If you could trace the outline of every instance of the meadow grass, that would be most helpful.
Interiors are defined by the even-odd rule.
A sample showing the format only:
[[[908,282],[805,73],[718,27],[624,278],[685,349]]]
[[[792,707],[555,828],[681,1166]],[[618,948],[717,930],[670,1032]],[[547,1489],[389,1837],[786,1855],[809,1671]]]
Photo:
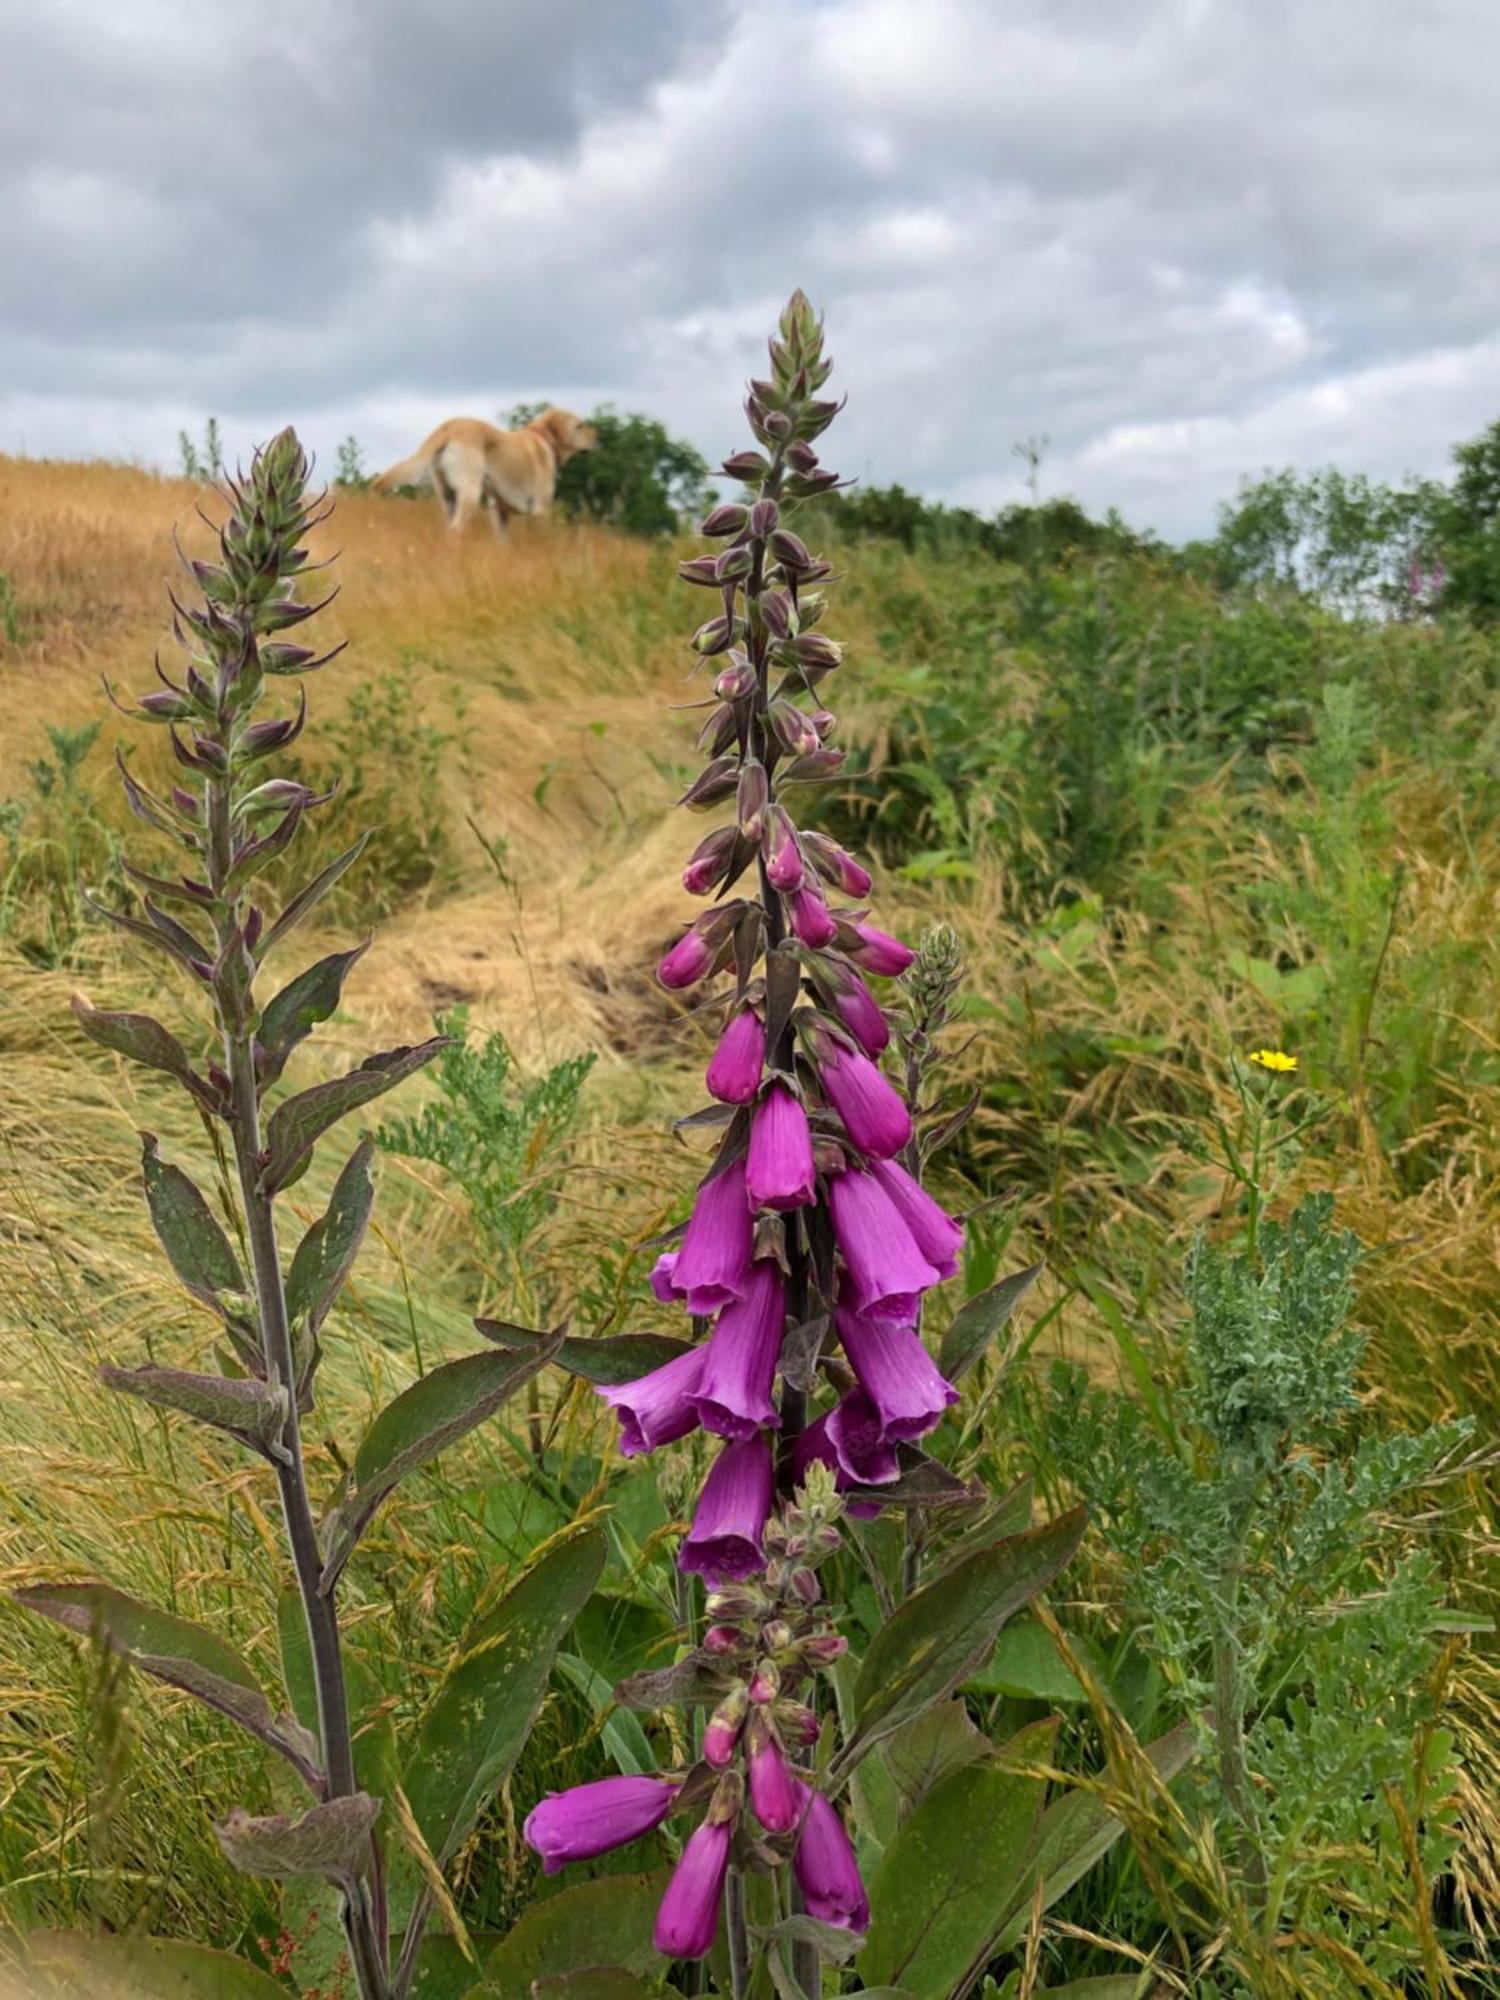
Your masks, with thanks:
[[[1500,971],[1494,642],[1409,627],[1365,633],[1288,610],[1257,633],[1304,664],[1296,714],[1270,726],[1233,708],[1246,627],[1214,659],[1168,580],[1123,591],[1075,576],[1037,630],[1008,625],[1027,578],[864,545],[844,604],[854,764],[904,774],[894,819],[858,776],[826,810],[882,856],[881,919],[906,932],[943,919],[964,937],[969,1042],[953,1075],[981,1092],[946,1191],[996,1204],[974,1228],[969,1277],[1046,1255],[1009,1371],[983,1370],[965,1400],[996,1478],[1046,1452],[1023,1422],[1029,1383],[1059,1355],[1128,1393],[1173,1370],[1184,1248],[1232,1202],[1211,1138],[1232,1113],[1229,1054],[1280,1042],[1325,1107],[1284,1192],[1327,1187],[1364,1241],[1365,1423],[1415,1423],[1467,1411],[1491,1440],[1500,1406]],[[560,522],[520,523],[507,546],[446,535],[437,508],[350,494],[319,541],[339,554],[340,599],[324,617],[348,648],[308,689],[359,781],[339,809],[346,825],[393,828],[387,877],[352,873],[328,919],[342,932],[382,919],[329,1034],[330,1052],[419,1037],[446,1007],[503,1032],[528,1068],[598,1052],[553,1215],[533,1247],[533,1280],[592,1330],[651,1323],[641,1243],[681,1209],[695,1158],[662,1143],[666,1121],[696,1104],[703,1034],[650,976],[682,913],[670,799],[691,770],[684,620],[670,549]],[[51,913],[85,882],[107,896],[123,812],[107,769],[114,718],[89,753],[71,848],[32,772],[49,738],[106,715],[100,677],[144,689],[161,638],[172,529],[197,550],[196,487],[125,468],[0,460],[0,568],[16,611],[0,641],[0,800],[16,800],[0,978],[0,1584],[90,1570],[214,1625],[273,1673],[277,1545],[261,1480],[229,1454],[97,1386],[97,1364],[202,1355],[209,1325],[165,1275],[137,1194],[140,1128],[213,1178],[204,1130],[72,1030],[67,993],[138,1004],[159,975],[83,917],[60,933]],[[0,1922],[129,1925],[236,1944],[275,1932],[287,1912],[219,1857],[208,1820],[230,1803],[264,1804],[273,1781],[262,1760],[186,1701],[139,1683],[102,1690],[93,1658],[0,1605]],[[474,1603],[557,1521],[520,1500],[526,1439],[492,1425],[389,1509],[349,1595],[350,1649],[376,1695],[412,1703]],[[460,1198],[428,1168],[386,1160],[373,1248],[333,1318],[311,1447],[328,1481],[382,1397],[464,1339],[468,1313],[519,1309],[475,1245]],[[1482,1635],[1451,1659],[1444,1711],[1462,1749],[1451,1927],[1480,1936],[1500,1904],[1500,1671]],[[1414,1527],[1440,1549],[1458,1604],[1481,1619],[1498,1608],[1493,1469],[1482,1455]],[[504,1797],[471,1855],[465,1917],[498,1928],[539,1888]],[[1059,1907],[1052,1945],[1084,1972],[1120,1969],[1109,1945],[1140,1886],[1126,1861]],[[597,1719],[559,1689],[509,1790],[519,1799],[588,1770]],[[1115,1596],[1106,1557],[1090,1550],[1051,1599],[1067,1631],[1107,1629]],[[549,1412],[561,1447],[584,1458],[607,1451],[605,1429],[576,1395]],[[289,1200],[310,1218],[333,1170],[323,1162]],[[1172,661],[1172,716],[1141,718]]]

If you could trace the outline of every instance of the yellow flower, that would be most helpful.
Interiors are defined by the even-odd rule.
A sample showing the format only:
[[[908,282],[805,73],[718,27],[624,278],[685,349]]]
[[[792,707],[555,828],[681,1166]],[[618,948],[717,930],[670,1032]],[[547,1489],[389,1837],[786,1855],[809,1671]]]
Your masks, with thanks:
[[[1295,1071],[1298,1066],[1298,1057],[1275,1049],[1261,1049],[1251,1052],[1249,1057],[1250,1061],[1268,1070],[1283,1073]]]

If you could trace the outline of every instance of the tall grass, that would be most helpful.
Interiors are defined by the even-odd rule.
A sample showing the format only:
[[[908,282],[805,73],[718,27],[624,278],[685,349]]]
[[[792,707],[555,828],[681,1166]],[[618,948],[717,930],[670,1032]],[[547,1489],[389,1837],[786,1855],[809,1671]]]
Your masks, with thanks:
[[[1341,1219],[1368,1243],[1358,1314],[1371,1336],[1363,1422],[1500,1415],[1500,819],[1495,802],[1500,647],[1459,628],[1357,628],[1297,604],[1222,604],[1196,584],[1106,561],[1038,576],[866,545],[843,620],[867,690],[850,733],[889,802],[876,817],[857,779],[833,809],[885,862],[880,901],[911,928],[941,917],[965,937],[972,1044],[959,1066],[984,1093],[944,1191],[998,1204],[976,1228],[975,1285],[1000,1247],[1050,1265],[1023,1314],[1022,1361],[966,1393],[997,1474],[1027,1470],[1029,1383],[1058,1354],[1134,1394],[1174,1367],[1182,1250],[1232,1199],[1207,1142],[1231,1110],[1227,1053],[1279,1041],[1326,1107],[1287,1189],[1333,1188]],[[679,908],[664,801],[683,732],[664,738],[661,703],[699,698],[677,643],[671,552],[562,523],[522,523],[506,548],[447,538],[437,511],[350,493],[337,512],[347,652],[325,671],[323,703],[356,738],[364,780],[342,807],[348,823],[397,822],[418,789],[441,834],[396,877],[351,881],[342,913],[389,911],[381,948],[350,983],[348,1043],[415,1037],[452,1006],[505,1035],[524,1068],[596,1051],[577,1145],[536,1256],[587,1326],[651,1325],[640,1243],[670,1217],[691,1176],[661,1158],[662,1123],[692,1105],[701,1034],[649,981]],[[0,952],[0,1582],[87,1568],[214,1623],[255,1659],[275,1644],[254,1622],[276,1557],[250,1481],[226,1458],[95,1385],[99,1360],[186,1358],[207,1342],[206,1322],[163,1280],[134,1188],[141,1126],[208,1160],[203,1135],[73,1034],[64,1003],[74,984],[99,1003],[156,975],[83,920],[45,955],[21,948],[58,891],[57,863],[18,845],[15,895],[31,914]],[[135,1924],[231,1944],[274,1934],[290,1912],[221,1861],[198,1798],[266,1799],[270,1774],[186,1701],[135,1683],[98,1690],[91,1661],[0,1609],[0,1923]],[[0,565],[17,612],[0,655],[0,799],[24,795],[50,726],[77,730],[100,714],[99,676],[139,681],[154,644],[170,528],[196,548],[195,488],[138,471],[0,460]],[[551,1521],[517,1517],[513,1473],[527,1442],[490,1428],[395,1506],[381,1529],[381,1587],[350,1603],[355,1660],[378,1691],[442,1657],[443,1633]],[[484,1281],[461,1195],[433,1167],[386,1161],[379,1252],[334,1319],[314,1445],[333,1458],[384,1391],[457,1342]],[[1483,1634],[1451,1661],[1444,1713],[1461,1746],[1460,1847],[1441,1907],[1454,1935],[1482,1931],[1500,1907],[1500,1670]],[[1498,1611],[1493,1473],[1480,1463],[1424,1524],[1467,1612]],[[1073,1934],[1115,1934],[1144,1907],[1137,1865],[1123,1856],[1060,1906],[1047,1938],[1053,1977],[1121,1969],[1121,1959]],[[577,1693],[559,1690],[511,1788],[519,1799],[596,1767],[598,1718]],[[502,1798],[473,1856],[466,1918],[495,1928],[538,1888]],[[1068,1632],[1114,1643],[1111,1565],[1095,1551],[1053,1605]],[[72,891],[103,866],[119,827],[102,785],[88,801]],[[606,1443],[573,1399],[556,1419],[584,1479]],[[643,1533],[671,1512],[642,1487]]]

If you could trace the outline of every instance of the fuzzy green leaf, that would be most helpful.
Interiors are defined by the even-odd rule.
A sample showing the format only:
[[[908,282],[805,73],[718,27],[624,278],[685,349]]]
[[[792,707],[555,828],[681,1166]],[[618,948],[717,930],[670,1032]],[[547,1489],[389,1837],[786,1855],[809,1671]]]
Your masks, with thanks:
[[[78,995],[74,995],[70,1006],[81,1030],[100,1046],[179,1081],[204,1109],[214,1110],[218,1102],[209,1084],[195,1072],[185,1049],[166,1027],[149,1016],[126,1012],[111,1012],[94,1009]]]
[[[651,1996],[661,1991],[660,1986],[648,1986],[632,1973],[620,1967],[600,1965],[571,1972],[546,1976],[533,1982],[530,1991],[533,2000],[651,2000]]]
[[[1087,1518],[1078,1507],[1052,1521],[982,1549],[908,1598],[877,1632],[865,1656],[854,1689],[855,1726],[834,1768],[845,1774],[870,1747],[901,1724],[953,1693],[990,1651],[1007,1618],[1042,1591],[1076,1552]]]
[[[441,1867],[450,1860],[515,1764],[544,1698],[558,1648],[601,1576],[608,1547],[602,1530],[590,1526],[559,1537],[494,1607],[472,1623],[422,1720],[410,1765],[410,1804],[424,1840]]]
[[[142,1133],[143,1171],[146,1199],[152,1223],[176,1275],[190,1293],[229,1320],[245,1299],[245,1280],[232,1246],[201,1192],[183,1170],[161,1160],[155,1135]]]
[[[238,1807],[214,1830],[226,1858],[244,1873],[271,1878],[318,1877],[341,1884],[353,1881],[361,1871],[371,1831],[381,1811],[380,1801],[362,1792],[319,1803],[298,1816],[281,1815],[253,1817]]]
[[[279,1438],[287,1413],[286,1391],[258,1379],[203,1375],[148,1364],[130,1369],[106,1365],[98,1371],[103,1384],[162,1408],[173,1409],[263,1449],[270,1446]]]
[[[202,1627],[134,1599],[104,1583],[30,1585],[12,1590],[13,1600],[82,1636],[94,1638],[144,1672],[191,1695],[226,1716],[281,1753],[306,1777],[312,1767],[317,1746],[290,1716],[276,1717],[251,1667],[236,1650]]]
[[[296,977],[269,1002],[261,1014],[256,1036],[266,1056],[262,1082],[272,1082],[279,1076],[291,1051],[318,1025],[336,1012],[347,975],[369,947],[368,937],[356,947],[324,957]]]
[[[664,1872],[600,1878],[567,1888],[527,1910],[485,1963],[483,1989],[487,2000],[531,2000],[535,1980],[604,1966],[639,1976],[649,1975],[662,1967],[651,1940],[656,1911],[668,1878]]]
[[[289,1184],[306,1163],[317,1140],[337,1121],[396,1086],[450,1045],[447,1037],[437,1036],[421,1044],[399,1048],[369,1058],[354,1071],[294,1095],[280,1104],[269,1119],[258,1185],[262,1193],[273,1194]]]
[[[271,949],[279,942],[316,906],[347,870],[359,859],[372,835],[368,830],[350,847],[332,861],[300,891],[291,898],[259,943],[256,955],[262,962]]]
[[[950,1380],[957,1380],[978,1361],[986,1346],[1007,1323],[1020,1300],[1046,1268],[1042,1261],[1012,1274],[965,1303],[944,1334],[940,1348],[939,1363],[942,1373]]]
[[[478,1318],[474,1321],[477,1331],[500,1347],[515,1354],[537,1353],[545,1344],[553,1349],[544,1358],[595,1385],[611,1386],[631,1381],[681,1356],[690,1344],[668,1336],[646,1333],[595,1338],[568,1336],[557,1346],[555,1333],[537,1331],[494,1319]]]
[[[225,1953],[177,1940],[123,1935],[91,1935],[80,1932],[31,1932],[22,1945],[30,2000],[287,2000],[286,1989],[268,1973]]]
[[[310,1332],[316,1333],[335,1302],[361,1247],[375,1199],[371,1167],[374,1151],[373,1141],[366,1139],[361,1142],[339,1176],[324,1214],[309,1227],[293,1258],[286,1285],[287,1310],[294,1321],[305,1317]]]
[[[349,1490],[328,1520],[325,1536],[326,1560],[323,1581],[325,1591],[338,1576],[368,1522],[398,1482],[492,1415],[545,1363],[546,1351],[518,1358],[506,1354],[478,1353],[436,1367],[400,1394],[378,1415],[355,1454]]]

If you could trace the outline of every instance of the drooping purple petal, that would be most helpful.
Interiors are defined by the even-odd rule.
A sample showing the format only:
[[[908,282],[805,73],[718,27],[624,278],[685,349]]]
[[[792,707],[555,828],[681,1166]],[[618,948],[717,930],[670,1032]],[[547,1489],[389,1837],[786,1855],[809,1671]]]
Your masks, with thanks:
[[[691,1400],[705,1429],[731,1439],[752,1439],[763,1428],[780,1424],[771,1393],[785,1326],[786,1313],[783,1276],[774,1261],[766,1259],[752,1267],[744,1297],[723,1309],[702,1355],[702,1368]]]
[[[701,1185],[678,1255],[673,1280],[692,1313],[707,1316],[743,1294],[753,1251],[753,1226],[746,1194],[744,1160],[737,1160]]]
[[[898,976],[906,971],[914,961],[915,953],[903,943],[872,925],[860,921],[853,926],[856,942],[847,949],[847,955],[865,971],[877,976]]]
[[[870,1319],[841,1306],[835,1310],[835,1325],[846,1354],[863,1389],[878,1416],[882,1436],[889,1441],[909,1441],[925,1435],[939,1422],[945,1410],[958,1400],[958,1392],[942,1375],[913,1328]]]
[[[765,1056],[765,1030],[759,1016],[749,1007],[734,1017],[724,1031],[706,1073],[706,1084],[711,1095],[721,1102],[743,1104],[753,1102],[759,1087]]]
[[[906,1224],[921,1254],[947,1279],[956,1273],[963,1241],[963,1229],[902,1166],[892,1159],[872,1162],[871,1172]]]
[[[810,1127],[803,1104],[784,1083],[773,1082],[754,1112],[745,1175],[747,1198],[752,1207],[785,1211],[805,1205],[814,1198],[816,1179]]]
[[[758,1713],[751,1720],[748,1739],[748,1765],[750,1801],[756,1817],[768,1833],[790,1832],[797,1824],[801,1810],[797,1784],[781,1746],[765,1718]]]
[[[763,1536],[771,1508],[773,1475],[771,1446],[764,1435],[753,1439],[729,1443],[721,1451],[705,1481],[689,1535],[679,1549],[678,1566],[685,1571],[713,1579],[741,1580],[765,1567]]]
[[[876,1065],[863,1053],[843,1047],[830,1038],[819,1051],[818,1072],[822,1089],[841,1119],[855,1147],[873,1159],[887,1159],[907,1144],[913,1130],[907,1105]]]
[[[880,1413],[862,1387],[847,1392],[827,1415],[827,1438],[835,1453],[839,1470],[853,1484],[875,1486],[891,1483],[899,1477],[899,1463],[894,1443],[886,1436]]]
[[[659,1906],[654,1929],[654,1946],[661,1955],[675,1959],[700,1959],[713,1948],[733,1832],[731,1823],[705,1821],[689,1837]]]
[[[829,1179],[829,1197],[835,1235],[848,1272],[848,1303],[854,1312],[876,1314],[908,1323],[914,1320],[921,1294],[940,1281],[940,1273],[922,1256],[907,1227],[881,1187],[868,1172],[853,1169]]]
[[[583,1784],[560,1793],[549,1794],[535,1806],[523,1825],[524,1838],[543,1857],[545,1873],[557,1873],[569,1861],[592,1858],[654,1830],[669,1813],[680,1786],[649,1776],[615,1776]]]
[[[646,1453],[685,1436],[698,1427],[699,1416],[694,1397],[705,1367],[706,1347],[695,1347],[636,1380],[623,1384],[599,1386],[597,1393],[614,1409],[620,1423],[622,1455],[631,1456]]]
[[[809,1914],[826,1923],[861,1933],[869,1928],[869,1902],[860,1877],[854,1851],[840,1814],[826,1797],[802,1785],[801,1791],[805,1814],[800,1838],[794,1858],[794,1871]]]

